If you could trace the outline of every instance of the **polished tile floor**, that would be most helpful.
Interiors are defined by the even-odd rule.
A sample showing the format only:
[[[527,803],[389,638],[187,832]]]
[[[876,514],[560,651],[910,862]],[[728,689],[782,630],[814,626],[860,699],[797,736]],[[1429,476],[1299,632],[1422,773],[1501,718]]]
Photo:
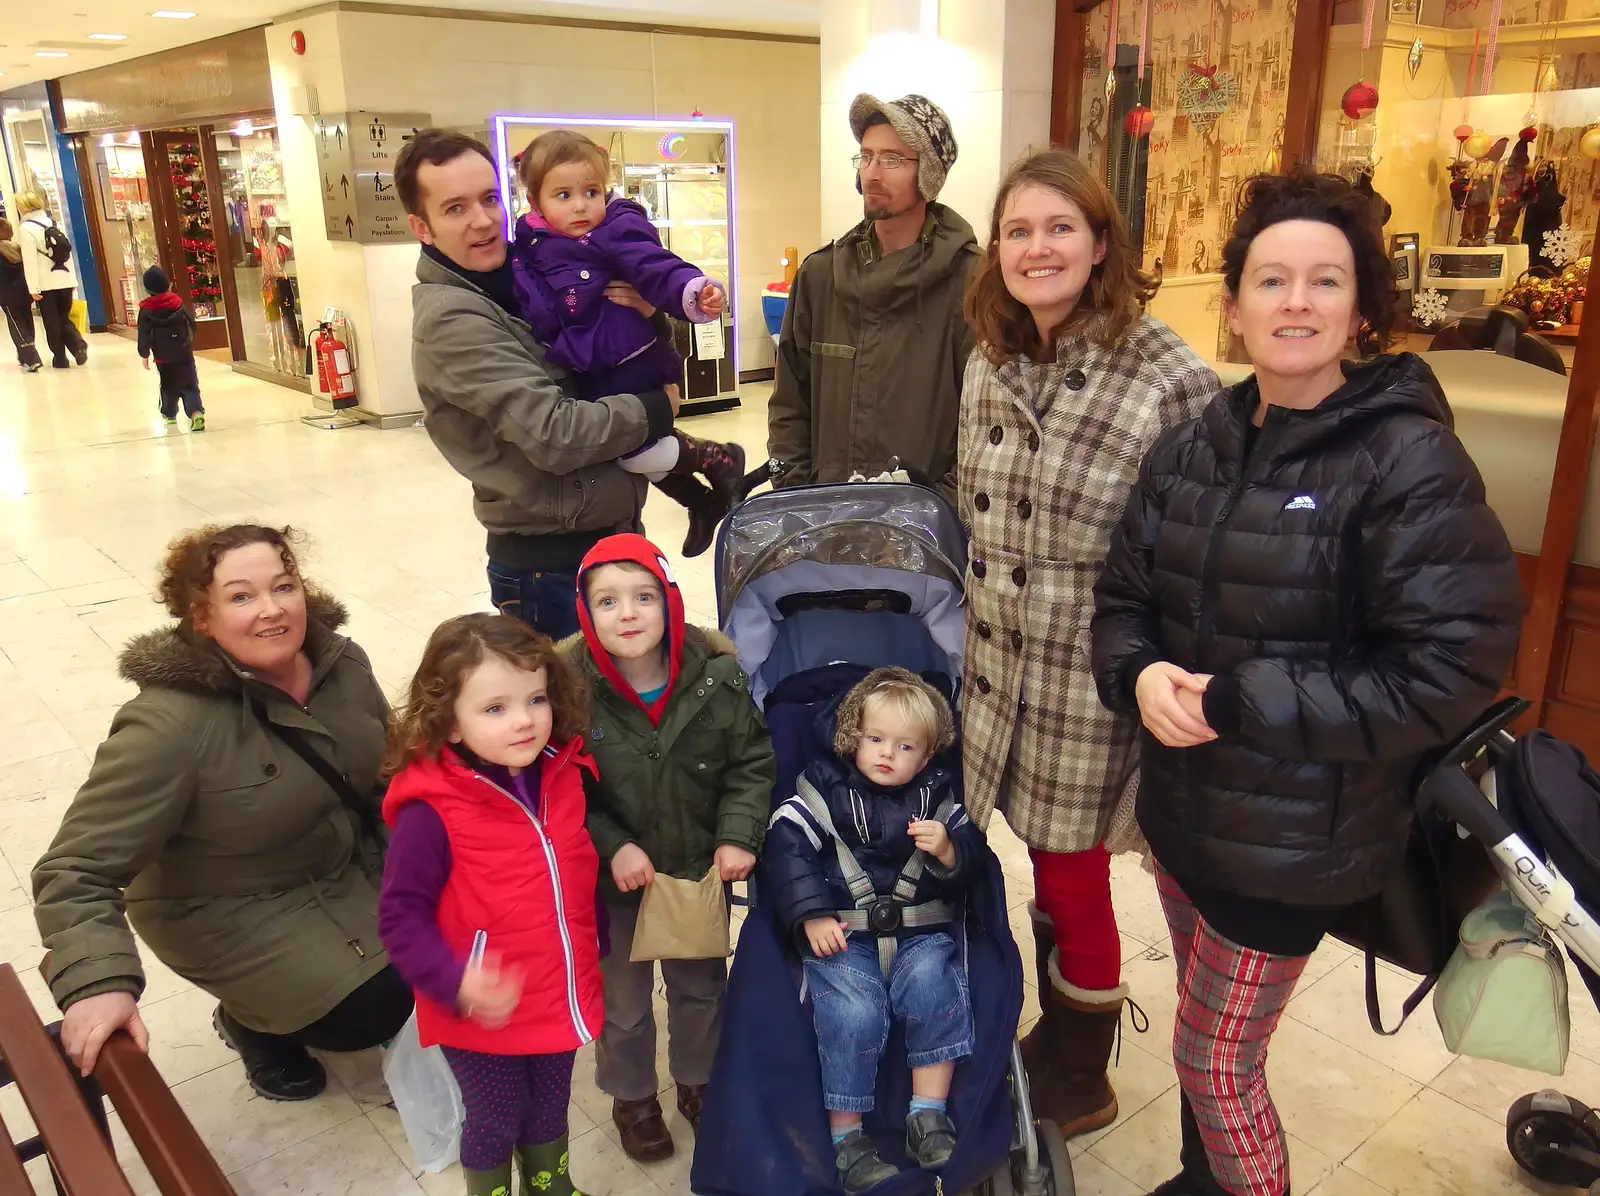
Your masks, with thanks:
[[[210,430],[165,429],[156,414],[154,375],[141,372],[131,342],[95,335],[88,368],[27,375],[0,365],[0,958],[19,970],[42,1015],[53,1012],[36,970],[41,951],[29,905],[29,869],[48,842],[118,704],[133,692],[116,674],[115,652],[128,637],[165,621],[150,597],[156,563],[170,535],[200,523],[251,518],[295,525],[312,537],[305,570],[350,606],[351,626],[391,693],[404,686],[427,633],[445,615],[487,607],[482,548],[466,485],[446,467],[420,429],[323,431],[300,423],[305,397],[200,362]],[[1377,1038],[1366,1025],[1360,960],[1333,944],[1318,953],[1274,1042],[1269,1077],[1290,1135],[1294,1191],[1325,1196],[1487,1196],[1527,1188],[1504,1149],[1503,1117],[1509,1102],[1547,1082],[1544,1077],[1449,1056],[1425,1007],[1396,1038]],[[378,1055],[329,1059],[335,1080],[321,1099],[278,1105],[254,1098],[235,1059],[211,1032],[209,999],[152,961],[144,1008],[155,1061],[242,1196],[270,1193],[363,1196],[461,1192],[459,1174],[415,1175],[407,1143],[382,1087]],[[1169,1048],[1175,999],[1167,933],[1151,881],[1127,857],[1116,862],[1115,891],[1130,986],[1152,1022],[1148,1034],[1124,1037],[1115,1076],[1123,1114],[1110,1129],[1072,1145],[1082,1196],[1129,1196],[1146,1191],[1177,1169],[1177,1099]],[[622,1154],[586,1050],[580,1059],[571,1118],[575,1178],[594,1196],[687,1194],[688,1155],[643,1169]],[[1575,985],[1573,1058],[1561,1088],[1600,1102],[1600,1019]],[[752,387],[742,411],[692,421],[694,434],[764,444],[764,387]],[[991,834],[1007,870],[1015,925],[1027,952],[1028,867],[1025,849],[998,823]],[[692,619],[712,623],[716,600],[704,559],[679,569]],[[646,516],[663,547],[681,543],[684,519],[673,505],[653,496]],[[14,1134],[30,1124],[13,1089],[0,1094],[0,1115]],[[140,1194],[156,1191],[120,1128],[117,1141]],[[1384,998],[1392,1010],[1407,987],[1404,976],[1383,973]],[[668,1120],[684,1147],[691,1136],[673,1109]],[[1024,1025],[1037,1016],[1037,993],[1029,983]],[[35,1163],[38,1191],[51,1188]]]

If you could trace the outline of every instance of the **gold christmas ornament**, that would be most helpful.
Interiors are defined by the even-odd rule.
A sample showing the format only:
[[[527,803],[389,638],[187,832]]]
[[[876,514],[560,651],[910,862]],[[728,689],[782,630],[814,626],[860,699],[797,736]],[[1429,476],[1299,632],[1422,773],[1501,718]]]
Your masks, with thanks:
[[[1594,127],[1585,131],[1580,138],[1578,145],[1579,151],[1586,157],[1590,159],[1600,159],[1600,127]]]
[[[1468,157],[1477,160],[1483,158],[1491,149],[1493,142],[1487,134],[1480,131],[1472,134],[1463,144],[1463,149]]]

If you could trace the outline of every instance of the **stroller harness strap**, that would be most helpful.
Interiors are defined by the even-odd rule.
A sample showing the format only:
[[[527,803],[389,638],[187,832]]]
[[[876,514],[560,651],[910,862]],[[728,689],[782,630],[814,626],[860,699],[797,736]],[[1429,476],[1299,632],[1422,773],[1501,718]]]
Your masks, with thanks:
[[[841,838],[820,792],[803,774],[797,780],[797,796],[814,819],[831,838],[842,874],[856,907],[836,912],[846,931],[875,934],[880,967],[886,978],[898,947],[896,931],[952,922],[955,913],[949,903],[937,900],[910,905],[930,857],[918,848],[897,877],[889,897],[883,899],[875,890],[871,878]],[[932,815],[934,819],[944,823],[956,807],[953,797],[947,797]]]

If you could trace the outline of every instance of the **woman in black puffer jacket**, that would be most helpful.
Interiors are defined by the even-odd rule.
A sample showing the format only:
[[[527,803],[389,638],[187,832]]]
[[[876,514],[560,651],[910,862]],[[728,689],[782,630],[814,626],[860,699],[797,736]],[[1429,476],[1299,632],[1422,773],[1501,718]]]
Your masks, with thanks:
[[[1431,370],[1415,355],[1375,356],[1394,322],[1392,275],[1366,200],[1338,177],[1301,173],[1250,179],[1224,259],[1227,319],[1250,353],[1256,375],[1216,396],[1199,419],[1173,428],[1148,452],[1094,595],[1093,664],[1102,701],[1114,710],[1140,713],[1144,726],[1138,820],[1152,851],[1180,978],[1174,1056],[1183,1094],[1183,1173],[1157,1190],[1164,1196],[1225,1191],[1236,1196],[1282,1196],[1290,1190],[1285,1139],[1264,1083],[1267,1041],[1310,955],[1342,909],[1377,894],[1403,851],[1420,757],[1454,738],[1494,697],[1515,652],[1522,605],[1513,555],[1472,461],[1451,430],[1451,414]],[[1365,361],[1344,361],[1352,337]]]

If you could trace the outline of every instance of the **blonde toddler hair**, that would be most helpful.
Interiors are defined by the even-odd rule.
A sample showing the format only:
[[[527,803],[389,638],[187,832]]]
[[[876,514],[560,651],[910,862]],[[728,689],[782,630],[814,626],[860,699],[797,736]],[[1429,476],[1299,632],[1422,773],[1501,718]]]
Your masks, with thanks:
[[[859,743],[863,714],[869,705],[875,710],[884,710],[902,720],[904,725],[917,734],[929,752],[936,753],[947,749],[954,740],[954,719],[949,705],[937,689],[910,670],[892,666],[874,670],[852,688],[840,704],[836,719],[835,751],[843,758],[853,757]]]

